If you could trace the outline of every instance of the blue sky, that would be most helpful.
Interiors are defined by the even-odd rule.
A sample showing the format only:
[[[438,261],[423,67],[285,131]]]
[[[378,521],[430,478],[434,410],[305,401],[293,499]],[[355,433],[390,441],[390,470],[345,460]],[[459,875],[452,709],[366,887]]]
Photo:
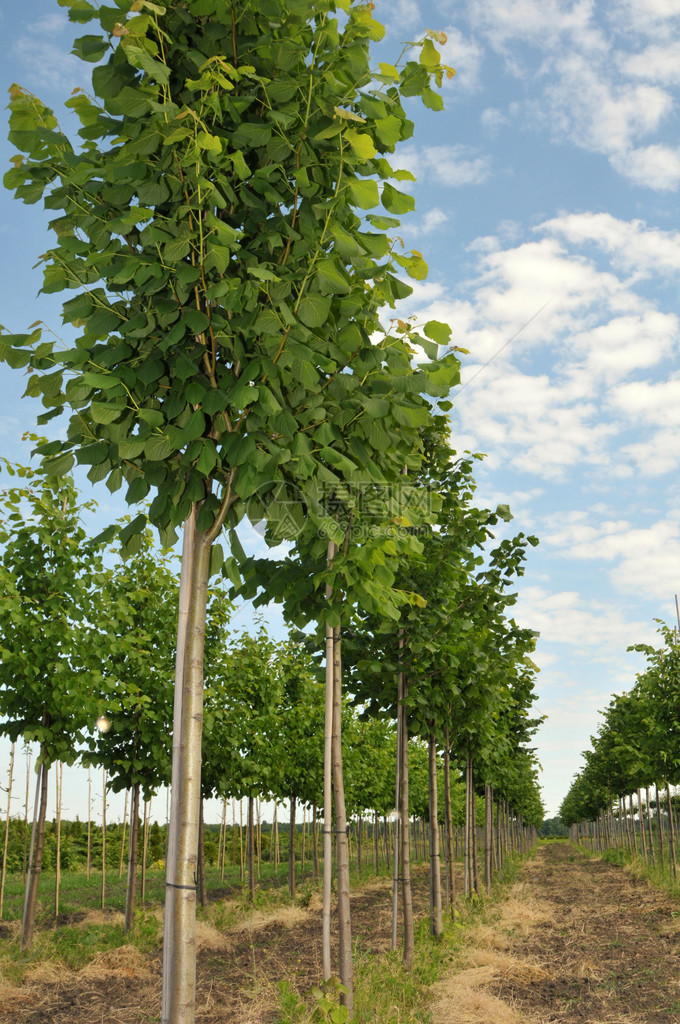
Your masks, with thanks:
[[[445,111],[435,114],[412,101],[415,137],[403,146],[395,162],[415,172],[416,212],[403,220],[403,241],[424,253],[431,272],[399,312],[450,322],[456,344],[469,349],[451,423],[454,447],[488,453],[477,471],[479,502],[508,502],[516,516],[511,529],[537,533],[542,544],[531,553],[517,608],[518,621],[542,632],[538,650],[540,711],[549,716],[537,739],[547,811],[555,814],[611,693],[630,688],[641,665],[625,646],[655,639],[655,617],[674,620],[674,593],[680,589],[680,398],[678,292],[680,264],[678,111],[680,0],[612,0],[600,3],[553,0],[377,0],[375,15],[388,29],[375,59],[394,61],[404,42],[431,28],[447,32],[444,58],[458,73],[445,87]],[[74,32],[55,0],[28,0],[0,11],[0,66],[7,86],[16,80],[59,109],[74,87],[87,85],[87,69],[68,54]],[[0,193],[0,228],[5,258],[0,290],[0,323],[16,331],[41,318],[59,332],[59,300],[35,297],[41,281],[32,266],[47,246],[46,217]],[[21,458],[20,433],[33,427],[38,403],[21,400],[22,373],[1,367],[0,443],[6,457]],[[105,520],[124,511],[100,484],[94,492]],[[1,132],[2,166],[12,154]]]

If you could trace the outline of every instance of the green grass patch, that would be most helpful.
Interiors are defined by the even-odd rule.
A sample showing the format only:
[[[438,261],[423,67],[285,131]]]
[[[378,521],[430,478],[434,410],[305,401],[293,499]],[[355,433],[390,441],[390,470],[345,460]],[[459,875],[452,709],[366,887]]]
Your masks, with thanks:
[[[461,954],[467,931],[472,924],[484,921],[494,906],[506,897],[525,858],[517,856],[509,859],[504,866],[502,877],[497,879],[490,893],[460,905],[455,922],[445,912],[443,937],[438,942],[431,936],[429,918],[421,919],[416,930],[413,969],[406,972],[401,961],[401,950],[378,955],[354,948],[354,987],[355,1021],[359,1024],[431,1024],[430,1004],[431,1000],[430,987],[444,977]],[[314,989],[303,998],[285,981],[279,987],[280,1009],[276,1024],[309,1024],[326,1021],[343,1024],[346,1018],[344,1008],[340,1007],[336,981],[328,990]]]

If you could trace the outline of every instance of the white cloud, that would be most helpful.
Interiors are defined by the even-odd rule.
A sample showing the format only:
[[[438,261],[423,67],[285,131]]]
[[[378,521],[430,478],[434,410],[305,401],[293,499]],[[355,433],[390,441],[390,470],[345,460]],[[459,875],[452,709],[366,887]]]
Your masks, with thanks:
[[[669,434],[665,429],[651,434],[643,441],[624,446],[621,451],[621,458],[627,460],[632,468],[629,475],[633,473],[649,478],[663,476],[677,471],[680,467],[680,434],[676,433]]]
[[[439,208],[435,208],[428,211],[423,218],[422,222],[418,229],[419,233],[426,234],[432,233],[444,225],[449,219],[448,214]]]
[[[674,23],[680,16],[680,0],[619,0],[612,12],[612,17],[619,26],[635,32],[656,35],[670,35],[678,27]]]
[[[470,350],[463,358],[462,387],[453,393],[453,445],[487,453],[489,467],[505,466],[543,480],[568,480],[585,469],[595,487],[610,486],[642,469],[646,477],[672,471],[680,461],[680,382],[655,382],[653,375],[670,360],[676,361],[680,344],[680,323],[676,314],[662,310],[637,290],[638,282],[653,272],[654,253],[671,274],[680,269],[680,234],[648,229],[644,223],[585,213],[555,218],[536,227],[537,239],[513,241],[521,230],[515,222],[504,227],[505,242],[498,236],[485,236],[470,247],[475,270],[459,289],[464,298],[452,297],[442,286],[435,292],[420,289],[405,305],[421,319],[433,318],[452,324],[454,343]],[[672,427],[671,436],[661,443],[656,430]],[[625,434],[630,428],[637,432],[633,443]],[[582,255],[589,248],[597,259]]]
[[[659,382],[643,381],[636,381],[620,385],[611,393],[611,401],[617,408],[622,410],[633,420],[656,424],[674,430],[680,427],[680,379],[677,375],[671,379]]]
[[[645,147],[634,148],[610,157],[613,168],[634,183],[660,191],[675,191],[680,183],[680,149],[658,144]]]
[[[427,147],[422,151],[428,170],[436,180],[445,185],[456,187],[468,185],[480,185],[487,181],[491,173],[491,158],[487,155],[481,154],[473,147],[462,145],[444,145],[433,147]]]
[[[573,336],[572,343],[576,349],[584,353],[586,367],[589,373],[608,382],[614,382],[636,370],[654,367],[677,348],[679,332],[678,318],[673,314],[662,313],[657,310],[648,309],[636,315],[626,315],[612,318],[596,327]]]
[[[611,18],[602,18],[593,0],[569,3],[564,0],[517,0],[510,5],[502,0],[468,0],[469,19],[476,37],[504,57],[507,71],[531,83],[531,98],[519,105],[526,128],[537,124],[548,128],[557,142],[567,141],[607,158],[614,170],[635,185],[660,191],[676,190],[680,185],[680,150],[662,140],[652,140],[676,108],[675,98],[666,87],[680,82],[677,55],[680,38],[680,25],[674,0],[634,0],[621,4]],[[482,126],[491,134],[509,120],[510,107],[504,111],[488,107],[481,116]],[[640,49],[641,30],[651,35],[654,43]]]
[[[649,624],[628,619],[615,602],[594,601],[576,591],[552,592],[541,586],[531,586],[522,588],[515,610],[519,624],[541,631],[540,644],[546,643],[568,645],[578,652],[586,653],[589,659],[598,661],[610,658],[618,652],[623,654],[629,644],[636,642],[653,642],[654,630]]]
[[[552,48],[567,40],[571,41],[578,40],[580,48],[591,50],[603,49],[603,39],[593,21],[594,5],[593,0],[578,0],[574,3],[567,3],[562,0],[515,0],[511,5],[505,0],[469,0],[470,19],[475,28],[484,32],[493,47],[503,52],[512,48],[512,44],[520,40],[545,48]]]
[[[657,130],[663,119],[670,114],[674,103],[670,94],[658,86],[638,83],[615,83],[609,76],[608,70],[592,63],[585,54],[575,53],[556,61],[557,81],[547,87],[548,109],[543,111],[558,135],[565,135],[578,145],[610,156],[620,154],[630,149],[636,140]]]
[[[607,573],[612,583],[617,590],[662,601],[677,591],[680,578],[680,521],[667,517],[645,526],[635,525],[626,520],[601,520],[591,512],[578,512],[566,517],[561,529],[542,535],[546,544],[558,549],[564,557],[592,562],[614,563]]]
[[[480,116],[480,122],[484,130],[493,136],[501,127],[511,123],[511,119],[501,111],[499,109],[490,107],[485,109]]]
[[[439,146],[428,146],[418,149],[410,146],[398,153],[393,163],[394,168],[406,170],[413,174],[421,185],[432,178],[444,185],[455,187],[483,184],[491,175],[491,158],[485,154],[480,154],[476,148],[464,145],[443,145]],[[402,191],[413,187],[407,182],[396,182],[397,187]]]
[[[557,235],[577,245],[593,243],[610,256],[613,268],[619,268],[638,276],[655,276],[680,272],[680,231],[664,231],[647,225],[644,220],[636,219],[628,221],[617,218],[608,213],[586,213],[566,214],[543,223],[537,230]]]
[[[384,25],[388,34],[395,34],[407,29],[411,29],[420,24],[421,12],[417,0],[375,0],[375,18]]]
[[[30,36],[18,38],[13,48],[14,52],[25,67],[24,78],[26,85],[32,89],[46,89],[71,92],[75,87],[85,88],[91,85],[91,68],[84,66],[82,62],[55,43]]]
[[[621,72],[633,77],[662,83],[668,85],[680,83],[680,65],[677,58],[677,43],[675,41],[666,45],[650,45],[640,52],[632,54],[625,52],[620,52],[617,56],[617,63]]]

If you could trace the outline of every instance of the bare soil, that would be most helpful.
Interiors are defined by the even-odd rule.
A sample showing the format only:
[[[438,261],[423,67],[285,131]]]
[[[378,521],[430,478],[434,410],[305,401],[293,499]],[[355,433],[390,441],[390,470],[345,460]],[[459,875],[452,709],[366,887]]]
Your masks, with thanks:
[[[280,1017],[278,984],[285,979],[298,993],[305,993],[322,978],[321,905],[318,896],[313,896],[309,908],[289,908],[269,914],[256,910],[249,920],[224,932],[200,921],[197,930],[197,1023],[202,1024],[272,1024]],[[142,1024],[160,1020],[161,994],[161,956],[146,956],[130,945],[99,955],[81,971],[70,971],[60,965],[44,964],[27,974],[22,985],[0,984],[0,1024]],[[390,948],[391,933],[391,882],[384,878],[361,888],[352,895],[352,936],[367,955],[378,954]],[[417,918],[429,912],[428,876],[422,869],[414,873],[414,906]]]
[[[623,1024],[673,1024],[680,1021],[680,973],[677,968],[680,939],[680,905],[630,872],[587,856],[569,844],[553,844],[540,848],[534,857],[524,865],[520,881],[499,911],[497,921],[473,929],[462,965],[434,990],[433,1024]]]
[[[454,971],[432,989],[431,1024],[680,1024],[680,905],[628,871],[591,858],[566,843],[541,847],[526,864],[508,899],[487,912],[486,921],[470,928]],[[320,903],[315,894],[308,908],[291,907],[268,913],[256,910],[246,921],[223,931],[204,921],[198,927],[197,1024],[273,1024],[279,1017],[278,983],[284,979],[300,994],[317,984],[321,973]],[[158,954],[144,954],[130,945],[98,954],[86,967],[74,972],[57,963],[44,962],[29,970],[20,986],[0,980],[0,1024],[149,1024],[160,1019],[161,962]],[[365,954],[381,955],[390,945],[390,881],[380,880],[352,894],[353,935]],[[414,879],[416,915],[428,914],[427,873],[419,871]]]

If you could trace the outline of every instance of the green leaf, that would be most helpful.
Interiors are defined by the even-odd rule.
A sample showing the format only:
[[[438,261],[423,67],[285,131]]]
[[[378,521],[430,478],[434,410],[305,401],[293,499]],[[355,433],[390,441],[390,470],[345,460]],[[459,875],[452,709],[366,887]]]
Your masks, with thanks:
[[[440,345],[449,345],[451,337],[451,326],[445,323],[433,320],[426,322],[423,328],[425,334]]]
[[[345,137],[354,153],[363,161],[367,161],[376,156],[377,151],[370,135],[363,133],[359,133],[349,128],[345,133]]]
[[[388,183],[384,183],[381,199],[383,205],[390,212],[396,214],[402,214],[411,211],[415,208],[415,200],[413,196],[399,191]]]
[[[90,411],[94,422],[103,425],[110,424],[126,411],[126,405],[121,403],[108,403],[92,402],[90,406]]]
[[[429,88],[424,88],[421,95],[424,106],[435,111],[443,110],[444,107],[443,100],[440,94],[435,92]]]
[[[86,35],[74,41],[72,52],[81,59],[88,62],[97,63],[105,54],[109,46],[108,40],[100,36]]]
[[[394,65],[387,63],[379,63],[378,65],[381,75],[382,75],[396,82],[400,80],[400,74],[398,69]]]
[[[314,280],[322,293],[333,294],[347,294],[350,290],[350,286],[345,275],[341,270],[337,262],[330,258],[317,263],[317,273]]]
[[[48,477],[62,477],[69,473],[73,467],[75,462],[74,454],[67,452],[55,458],[46,459],[44,463],[46,473]]]
[[[303,324],[311,328],[323,326],[327,321],[331,306],[331,296],[314,293],[309,293],[301,301],[298,308],[298,315]]]
[[[419,60],[422,65],[431,71],[439,67],[440,63],[440,54],[439,54],[430,38],[425,38],[423,41]]]
[[[132,46],[128,44],[125,48],[125,53],[128,60],[132,65],[144,71],[155,81],[163,85],[167,85],[170,79],[170,69],[164,64],[154,59],[145,51],[140,48]]]
[[[347,185],[353,204],[362,209],[369,209],[376,206],[380,203],[380,196],[377,182],[372,179],[365,179],[358,178],[350,180],[348,187]]]
[[[207,151],[215,155],[219,155],[222,151],[222,143],[220,138],[205,131],[200,131],[197,136],[197,144],[199,148]]]
[[[144,442],[143,452],[148,460],[161,462],[165,460],[174,452],[174,448],[170,443],[167,437],[160,435],[153,435]]]

